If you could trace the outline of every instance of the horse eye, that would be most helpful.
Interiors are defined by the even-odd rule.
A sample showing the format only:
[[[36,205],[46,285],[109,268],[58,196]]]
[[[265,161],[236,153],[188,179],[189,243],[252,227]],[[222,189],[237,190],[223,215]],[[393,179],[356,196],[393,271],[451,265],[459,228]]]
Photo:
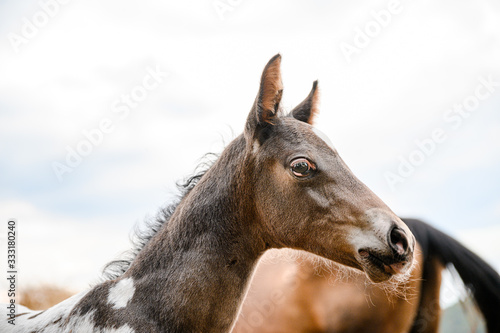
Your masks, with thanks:
[[[314,165],[308,160],[304,158],[299,158],[291,162],[291,170],[294,175],[298,177],[304,177],[308,176],[313,173],[316,169]]]

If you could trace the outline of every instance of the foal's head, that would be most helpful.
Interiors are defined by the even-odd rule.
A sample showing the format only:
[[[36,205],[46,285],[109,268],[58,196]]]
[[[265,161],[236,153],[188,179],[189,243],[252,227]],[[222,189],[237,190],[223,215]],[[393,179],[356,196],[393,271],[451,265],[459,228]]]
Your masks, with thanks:
[[[318,106],[317,81],[307,98],[287,115],[282,115],[280,111],[282,88],[280,69],[281,56],[276,54],[267,64],[262,75],[260,87],[255,103],[248,117],[244,133],[246,144],[246,161],[253,177],[255,208],[257,219],[275,247],[289,247],[308,251],[348,266],[364,270],[371,280],[379,282],[389,279],[393,274],[406,272],[412,264],[415,239],[409,229],[372,191],[353,175],[327,137],[312,125]]]

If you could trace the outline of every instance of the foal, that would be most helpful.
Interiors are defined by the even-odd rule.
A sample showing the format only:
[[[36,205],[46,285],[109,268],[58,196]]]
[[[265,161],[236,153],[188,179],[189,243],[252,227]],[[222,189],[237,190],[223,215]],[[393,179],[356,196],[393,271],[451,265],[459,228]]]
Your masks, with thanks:
[[[316,111],[317,81],[307,98],[288,115],[282,115],[280,108],[282,89],[280,69],[281,55],[275,55],[263,70],[259,91],[246,121],[244,133],[232,141],[194,187],[185,194],[172,214],[138,253],[128,269],[116,279],[106,281],[43,312],[18,314],[16,327],[8,325],[4,320],[0,324],[1,331],[22,332],[218,332],[229,332],[233,325],[256,263],[266,249],[287,247],[304,250],[361,270],[374,282],[385,281],[395,274],[407,273],[412,264],[415,240],[407,226],[373,193],[351,173],[327,138],[311,125]]]

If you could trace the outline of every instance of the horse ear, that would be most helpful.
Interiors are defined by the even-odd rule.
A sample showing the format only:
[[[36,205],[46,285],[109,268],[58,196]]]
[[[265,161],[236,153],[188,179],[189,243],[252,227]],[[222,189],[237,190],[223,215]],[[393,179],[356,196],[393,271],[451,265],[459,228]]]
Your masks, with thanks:
[[[280,103],[282,95],[283,89],[280,66],[281,62],[281,55],[277,54],[269,60],[262,73],[259,91],[253,106],[247,119],[245,130],[246,134],[254,135],[259,128],[267,127],[269,125],[273,125],[273,121],[278,117]]]
[[[313,82],[313,86],[308,96],[297,106],[289,113],[296,119],[308,123],[312,125],[316,116],[319,112],[319,95],[318,82],[317,80]]]

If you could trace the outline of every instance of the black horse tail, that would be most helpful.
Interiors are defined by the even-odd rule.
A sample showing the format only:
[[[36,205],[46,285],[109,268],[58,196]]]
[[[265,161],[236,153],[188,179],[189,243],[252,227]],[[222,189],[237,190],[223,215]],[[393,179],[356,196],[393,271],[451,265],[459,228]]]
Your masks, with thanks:
[[[489,333],[500,333],[500,275],[493,268],[477,255],[466,248],[456,240],[431,226],[417,219],[403,219],[416,238],[422,249],[424,258],[424,262],[431,257],[437,258],[443,265],[452,264],[460,276],[466,287],[472,294],[475,302],[484,316],[487,328]]]

